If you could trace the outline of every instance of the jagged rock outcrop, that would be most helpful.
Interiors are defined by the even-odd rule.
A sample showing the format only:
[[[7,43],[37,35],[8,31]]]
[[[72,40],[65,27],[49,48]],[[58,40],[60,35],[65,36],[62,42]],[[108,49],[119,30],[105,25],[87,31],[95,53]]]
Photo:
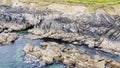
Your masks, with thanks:
[[[58,39],[62,39],[60,40],[66,41],[73,44],[75,43],[80,45],[83,44],[89,44],[89,46],[94,47],[94,45],[99,45],[101,43],[98,39],[98,42],[97,39],[94,38],[89,36],[77,33],[70,33],[59,30],[42,30],[35,28],[27,31],[31,33],[35,35],[25,35],[25,38],[30,39],[46,38],[47,38],[47,37],[52,39],[53,38]]]
[[[34,37],[35,38],[40,38],[48,37],[57,39],[61,39],[65,41],[72,42],[76,44],[86,44],[90,47],[95,47],[102,50],[113,53],[112,50],[113,50],[118,53],[115,54],[119,54],[120,49],[116,49],[118,46],[119,48],[120,34],[120,30],[119,32],[120,26],[119,28],[120,24],[120,17],[118,16],[114,16],[110,15],[105,12],[100,12],[100,11],[95,14],[91,14],[79,13],[76,15],[75,14],[73,19],[73,17],[71,18],[64,15],[65,14],[58,16],[60,15],[55,16],[53,13],[52,17],[50,16],[49,16],[42,21],[41,24],[36,25],[38,26],[37,29],[29,30],[30,33],[35,34]],[[105,48],[107,47],[103,46],[107,44],[101,45],[101,44],[104,40],[108,39],[107,43],[108,42],[110,41],[115,43],[116,42],[118,43],[116,44],[110,44],[110,45],[108,44],[109,47],[107,49]],[[80,40],[76,38],[78,38],[81,37],[83,38]],[[35,35],[39,35],[36,37],[35,36]],[[82,41],[86,40],[85,41],[85,42]]]
[[[27,32],[29,32],[35,35],[26,35],[25,38],[30,39],[46,38],[49,38],[54,39],[52,38],[56,39],[60,39],[64,41],[66,41],[70,43],[79,45],[86,44],[90,47],[93,48],[95,47],[96,48],[100,50],[102,50],[106,52],[108,52],[119,55],[120,53],[119,54],[120,49],[119,51],[119,45],[120,43],[117,41],[110,40],[109,38],[104,37],[104,36],[99,39],[97,39],[93,37],[87,35],[75,33],[69,33],[59,30],[42,30],[35,28],[36,29],[32,29]]]
[[[14,33],[10,33],[6,34],[0,34],[0,44],[9,44],[13,42],[19,37],[18,34]]]
[[[54,62],[54,60],[57,61],[62,62],[66,65],[71,66],[69,67],[73,67],[75,66],[79,68],[83,67],[84,68],[89,68],[87,67],[92,68],[104,68],[106,67],[119,68],[120,64],[112,60],[108,59],[105,58],[97,55],[94,56],[94,59],[90,58],[89,54],[86,52],[79,49],[75,47],[66,47],[63,45],[53,42],[44,42],[40,44],[42,45],[42,47],[34,46],[30,44],[28,44],[24,47],[23,51],[24,50],[26,54],[30,54],[35,56],[39,58],[40,59],[41,59],[40,63],[46,64],[50,64]],[[31,59],[32,61],[32,58]]]
[[[7,32],[16,31],[23,30],[29,27],[31,25],[24,24],[20,24],[12,23],[8,23],[0,22],[0,32]]]
[[[35,25],[40,22],[41,18],[41,11],[37,11],[37,10],[34,12],[32,12],[29,8],[25,8],[24,6],[24,8],[20,7],[13,7],[5,5],[0,5],[0,29],[4,29],[3,30],[5,29],[9,31],[14,31],[23,30],[33,26],[34,25]]]

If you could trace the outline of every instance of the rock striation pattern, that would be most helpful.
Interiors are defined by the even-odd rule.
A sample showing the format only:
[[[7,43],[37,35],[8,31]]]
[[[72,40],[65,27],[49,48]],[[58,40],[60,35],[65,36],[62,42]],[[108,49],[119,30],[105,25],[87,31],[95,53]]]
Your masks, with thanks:
[[[61,40],[69,42],[69,43],[82,45],[83,44],[89,44],[90,47],[91,45],[91,47],[96,44],[96,45],[100,44],[100,41],[92,37],[85,35],[77,33],[63,32],[65,31],[57,30],[41,30],[36,28],[34,29],[29,30],[27,31],[31,33],[35,35],[25,35],[25,38],[30,39],[46,38],[49,37],[50,38],[61,39]],[[97,42],[92,42],[95,41]]]
[[[38,36],[38,38],[42,38],[46,37],[58,39],[63,39],[61,40],[67,41],[71,43],[71,42],[77,44],[86,44],[90,47],[94,48],[94,47],[101,50],[108,52],[113,53],[113,49],[115,53],[119,55],[120,53],[119,47],[120,43],[119,44],[120,38],[120,30],[119,32],[120,26],[120,17],[116,15],[117,16],[109,15],[106,11],[102,12],[99,11],[94,14],[82,13],[78,13],[75,15],[67,15],[64,13],[48,14],[48,16],[44,16],[43,19],[40,24],[37,25],[36,28],[29,30],[29,32],[33,34]],[[108,45],[107,46],[107,47],[104,46]],[[111,43],[108,42],[110,41]],[[110,44],[105,44],[108,43]],[[115,43],[117,44],[112,44]],[[34,37],[35,39],[35,36]]]
[[[96,55],[95,54],[93,60],[91,57],[90,59],[89,53],[81,50],[73,46],[71,46],[67,47],[61,44],[60,44],[53,42],[43,42],[42,44],[41,42],[41,47],[37,46],[34,46],[30,44],[26,44],[26,45],[23,50],[24,50],[24,51],[27,55],[29,58],[29,60],[33,60],[37,59],[32,56],[31,55],[31,59],[30,56],[27,54],[33,55],[42,61],[39,62],[40,65],[44,64],[42,65],[50,64],[54,63],[54,60],[58,62],[60,62],[64,63],[64,64],[69,66],[73,68],[75,67],[79,68],[83,67],[81,68],[103,68],[108,67],[115,68],[119,68],[120,64],[110,59],[109,59]],[[34,60],[33,62],[35,62]]]
[[[13,7],[5,5],[0,5],[0,31],[4,30],[7,31],[14,31],[23,30],[28,28],[31,27],[37,23],[39,23],[41,19],[41,15],[41,11],[38,12],[36,9],[36,12],[31,12],[33,11],[28,8],[27,8],[23,7],[25,8],[19,7]],[[40,14],[38,14],[39,12]]]

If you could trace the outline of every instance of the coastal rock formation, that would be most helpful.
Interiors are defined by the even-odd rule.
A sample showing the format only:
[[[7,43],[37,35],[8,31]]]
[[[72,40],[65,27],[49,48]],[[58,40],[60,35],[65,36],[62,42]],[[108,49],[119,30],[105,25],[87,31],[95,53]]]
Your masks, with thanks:
[[[104,39],[100,45],[98,46],[101,47],[101,50],[107,52],[109,52],[115,54],[120,55],[120,52],[119,54],[120,50],[119,47],[120,49],[120,42],[118,41],[112,41],[108,39]]]
[[[45,42],[41,43],[42,46],[41,47],[30,45],[32,44],[28,44],[23,48],[25,49],[23,49],[26,54],[34,55],[35,56],[39,58],[40,59],[41,59],[40,63],[44,62],[42,63],[45,64],[43,63],[48,64],[54,63],[54,60],[57,61],[64,63],[66,65],[71,66],[69,67],[74,67],[74,66],[79,68],[83,67],[84,68],[104,68],[106,67],[119,68],[120,64],[110,59],[107,59],[103,57],[96,55],[95,54],[93,59],[91,58],[90,57],[89,53],[81,50],[75,47],[67,47],[63,45],[53,42]]]
[[[57,15],[53,14],[52,16],[50,15],[49,15],[46,17],[44,19],[41,23],[37,25],[37,27],[30,30],[28,32],[34,35],[34,39],[41,38],[47,38],[45,37],[51,38],[60,39],[64,41],[67,41],[71,43],[81,45],[81,44],[85,44],[89,46],[90,47],[95,48],[108,52],[113,53],[112,51],[113,49],[118,56],[119,54],[120,49],[115,49],[118,48],[120,43],[119,44],[120,38],[120,30],[119,32],[120,26],[120,17],[118,16],[114,16],[110,15],[104,11],[103,10],[99,10],[94,14],[78,13],[75,16],[74,14],[74,19],[72,15],[68,16],[64,13],[60,15],[59,14]],[[104,42],[107,38],[109,40],[107,41],[108,43],[110,39],[111,42],[115,43],[115,42],[118,44],[108,44],[108,48],[106,50],[106,47],[104,45],[107,45],[105,44],[103,45],[103,40]],[[30,38],[32,39],[33,38],[29,36],[29,38]],[[28,36],[27,37],[28,39]]]
[[[33,26],[34,25],[35,25],[40,22],[41,18],[41,11],[37,12],[33,12],[28,8],[17,7],[13,7],[5,5],[0,5],[0,31],[4,31],[5,29],[6,33],[8,31],[14,31],[23,30]]]
[[[107,38],[103,37],[102,37],[99,39],[97,39],[93,37],[87,35],[76,33],[70,33],[59,30],[41,30],[37,28],[32,29],[27,31],[31,33],[31,34],[35,34],[33,35],[26,35],[25,38],[30,39],[46,38],[49,38],[54,39],[52,38],[56,39],[60,39],[64,41],[66,41],[73,44],[81,45],[85,44],[92,48],[96,48],[103,51],[108,52],[115,54],[120,55],[119,50],[120,52],[119,47],[120,43],[117,41],[113,41]]]
[[[14,33],[10,33],[6,34],[0,34],[0,44],[9,44],[13,42],[19,37],[18,34]]]
[[[90,53],[86,51],[80,50],[77,46],[73,46],[72,44],[83,46],[83,45],[99,50],[112,53],[115,54],[120,55],[120,18],[119,14],[117,15],[111,15],[102,9],[97,9],[95,13],[86,13],[86,11],[87,7],[83,6],[73,6],[57,4],[48,5],[46,9],[41,11],[36,8],[34,9],[30,7],[31,8],[23,7],[21,6],[23,4],[18,2],[19,4],[16,3],[12,6],[4,5],[0,5],[0,45],[7,44],[9,44],[13,42],[18,38],[18,34],[14,33],[11,33],[5,34],[1,32],[11,32],[23,30],[28,30],[28,34],[24,36],[26,39],[30,39],[34,40],[35,39],[39,39],[50,38],[50,40],[56,39],[53,41],[55,42],[44,42],[40,44],[42,46],[35,46],[31,44],[26,44],[26,46],[22,50],[26,53],[25,58],[26,59],[31,61],[34,62],[38,61],[39,64],[44,65],[51,64],[55,62],[61,62],[66,65],[71,67],[72,68],[76,67],[79,68],[120,68],[120,64],[117,62],[111,59],[99,56],[100,55],[95,55],[91,59]],[[61,43],[66,42],[70,44],[71,44],[71,46],[69,46],[61,44],[56,43],[56,40],[60,40],[63,42]],[[21,7],[16,7],[20,5]]]
[[[49,30],[42,30],[35,28],[27,31],[31,33],[35,35],[26,35],[25,38],[32,39],[44,38],[48,38],[46,37],[51,38],[60,39],[64,41],[68,41],[70,43],[74,44],[75,43],[80,45],[83,44],[89,44],[89,46],[94,47],[94,45],[99,45],[100,43],[99,39],[97,42],[97,39],[94,38],[89,36],[77,33],[72,33],[66,32],[59,30],[51,30],[53,29]]]
[[[120,17],[116,15],[111,15],[101,9],[97,9],[96,12],[97,13],[88,13],[84,12],[85,10],[85,7],[83,7],[84,10],[78,11],[76,11],[76,8],[75,8],[70,15],[70,10],[68,14],[66,9],[66,11],[61,11],[60,7],[55,10],[50,6],[44,10],[42,11],[35,9],[35,11],[31,10],[30,8],[22,7],[14,7],[3,5],[1,5],[0,8],[1,9],[0,14],[0,32],[6,32],[22,30],[27,29],[31,29],[27,31],[33,35],[25,36],[25,37],[29,39],[46,38],[60,39],[64,41],[66,41],[73,44],[77,44],[79,45],[83,44],[87,45],[92,48],[97,48],[97,49],[112,53],[115,52],[115,54],[119,55],[120,53],[119,53],[120,51],[118,47],[119,47],[120,35]],[[106,44],[104,43],[109,43],[110,40],[111,44]],[[64,8],[63,6],[62,8]]]
[[[13,23],[15,24],[11,23],[6,23],[0,22],[0,29],[1,31],[0,32],[6,32],[17,31],[25,29],[30,25],[24,24],[17,24]]]

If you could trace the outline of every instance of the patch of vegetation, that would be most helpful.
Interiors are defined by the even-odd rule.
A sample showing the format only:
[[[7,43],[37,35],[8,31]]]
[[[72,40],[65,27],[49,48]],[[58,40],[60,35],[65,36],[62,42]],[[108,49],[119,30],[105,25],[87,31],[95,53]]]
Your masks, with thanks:
[[[120,0],[21,0],[19,1],[28,2],[52,2],[50,3],[55,2],[70,3],[76,3],[74,4],[83,3],[116,3],[120,2]]]
[[[69,3],[105,3],[103,4],[110,3],[108,4],[112,3],[115,3],[120,2],[120,0],[68,0]]]
[[[120,0],[18,0],[25,3],[29,3],[27,4],[32,3],[38,3],[36,5],[38,4],[38,6],[36,6],[34,7],[39,7],[39,3],[40,4],[45,5],[45,4],[58,3],[72,4],[82,4],[86,5],[91,8],[91,7],[97,9],[95,8],[99,8],[100,6],[100,8],[106,6],[114,5],[118,5],[119,4],[120,6]]]
[[[23,34],[27,34],[29,32],[26,30],[21,30],[16,33]]]

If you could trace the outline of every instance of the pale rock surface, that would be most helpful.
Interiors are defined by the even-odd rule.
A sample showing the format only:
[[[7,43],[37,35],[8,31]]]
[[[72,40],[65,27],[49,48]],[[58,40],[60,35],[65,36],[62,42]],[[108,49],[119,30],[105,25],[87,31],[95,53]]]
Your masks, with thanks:
[[[80,67],[85,68],[105,68],[106,66],[106,65],[110,67],[117,68],[119,68],[120,64],[110,59],[109,59],[96,55],[95,54],[93,59],[91,58],[90,57],[87,52],[81,50],[75,47],[66,47],[63,45],[53,42],[45,42],[41,44],[43,48],[44,46],[45,48],[46,49],[42,49],[40,46],[39,48],[37,47],[37,49],[35,47],[37,46],[34,46],[32,44],[33,48],[35,48],[35,53],[33,50],[33,52],[29,52],[29,54],[36,56],[36,53],[35,55],[36,49],[38,53],[39,50],[39,52],[38,54],[40,55],[39,59],[43,60],[41,61],[39,62],[41,63],[43,62],[44,65],[49,64],[55,63],[54,62],[54,60],[59,62],[63,62],[66,66],[67,65],[71,67],[74,67],[74,65],[78,68],[82,68]],[[26,46],[27,46],[28,49],[32,48],[31,47],[30,45],[30,48],[29,48],[27,44],[25,47],[24,50],[26,54],[28,54],[25,49],[26,49]],[[29,51],[31,50],[27,50]]]
[[[0,44],[9,44],[15,41],[19,36],[18,34],[14,33],[10,33],[6,34],[0,34]]]

